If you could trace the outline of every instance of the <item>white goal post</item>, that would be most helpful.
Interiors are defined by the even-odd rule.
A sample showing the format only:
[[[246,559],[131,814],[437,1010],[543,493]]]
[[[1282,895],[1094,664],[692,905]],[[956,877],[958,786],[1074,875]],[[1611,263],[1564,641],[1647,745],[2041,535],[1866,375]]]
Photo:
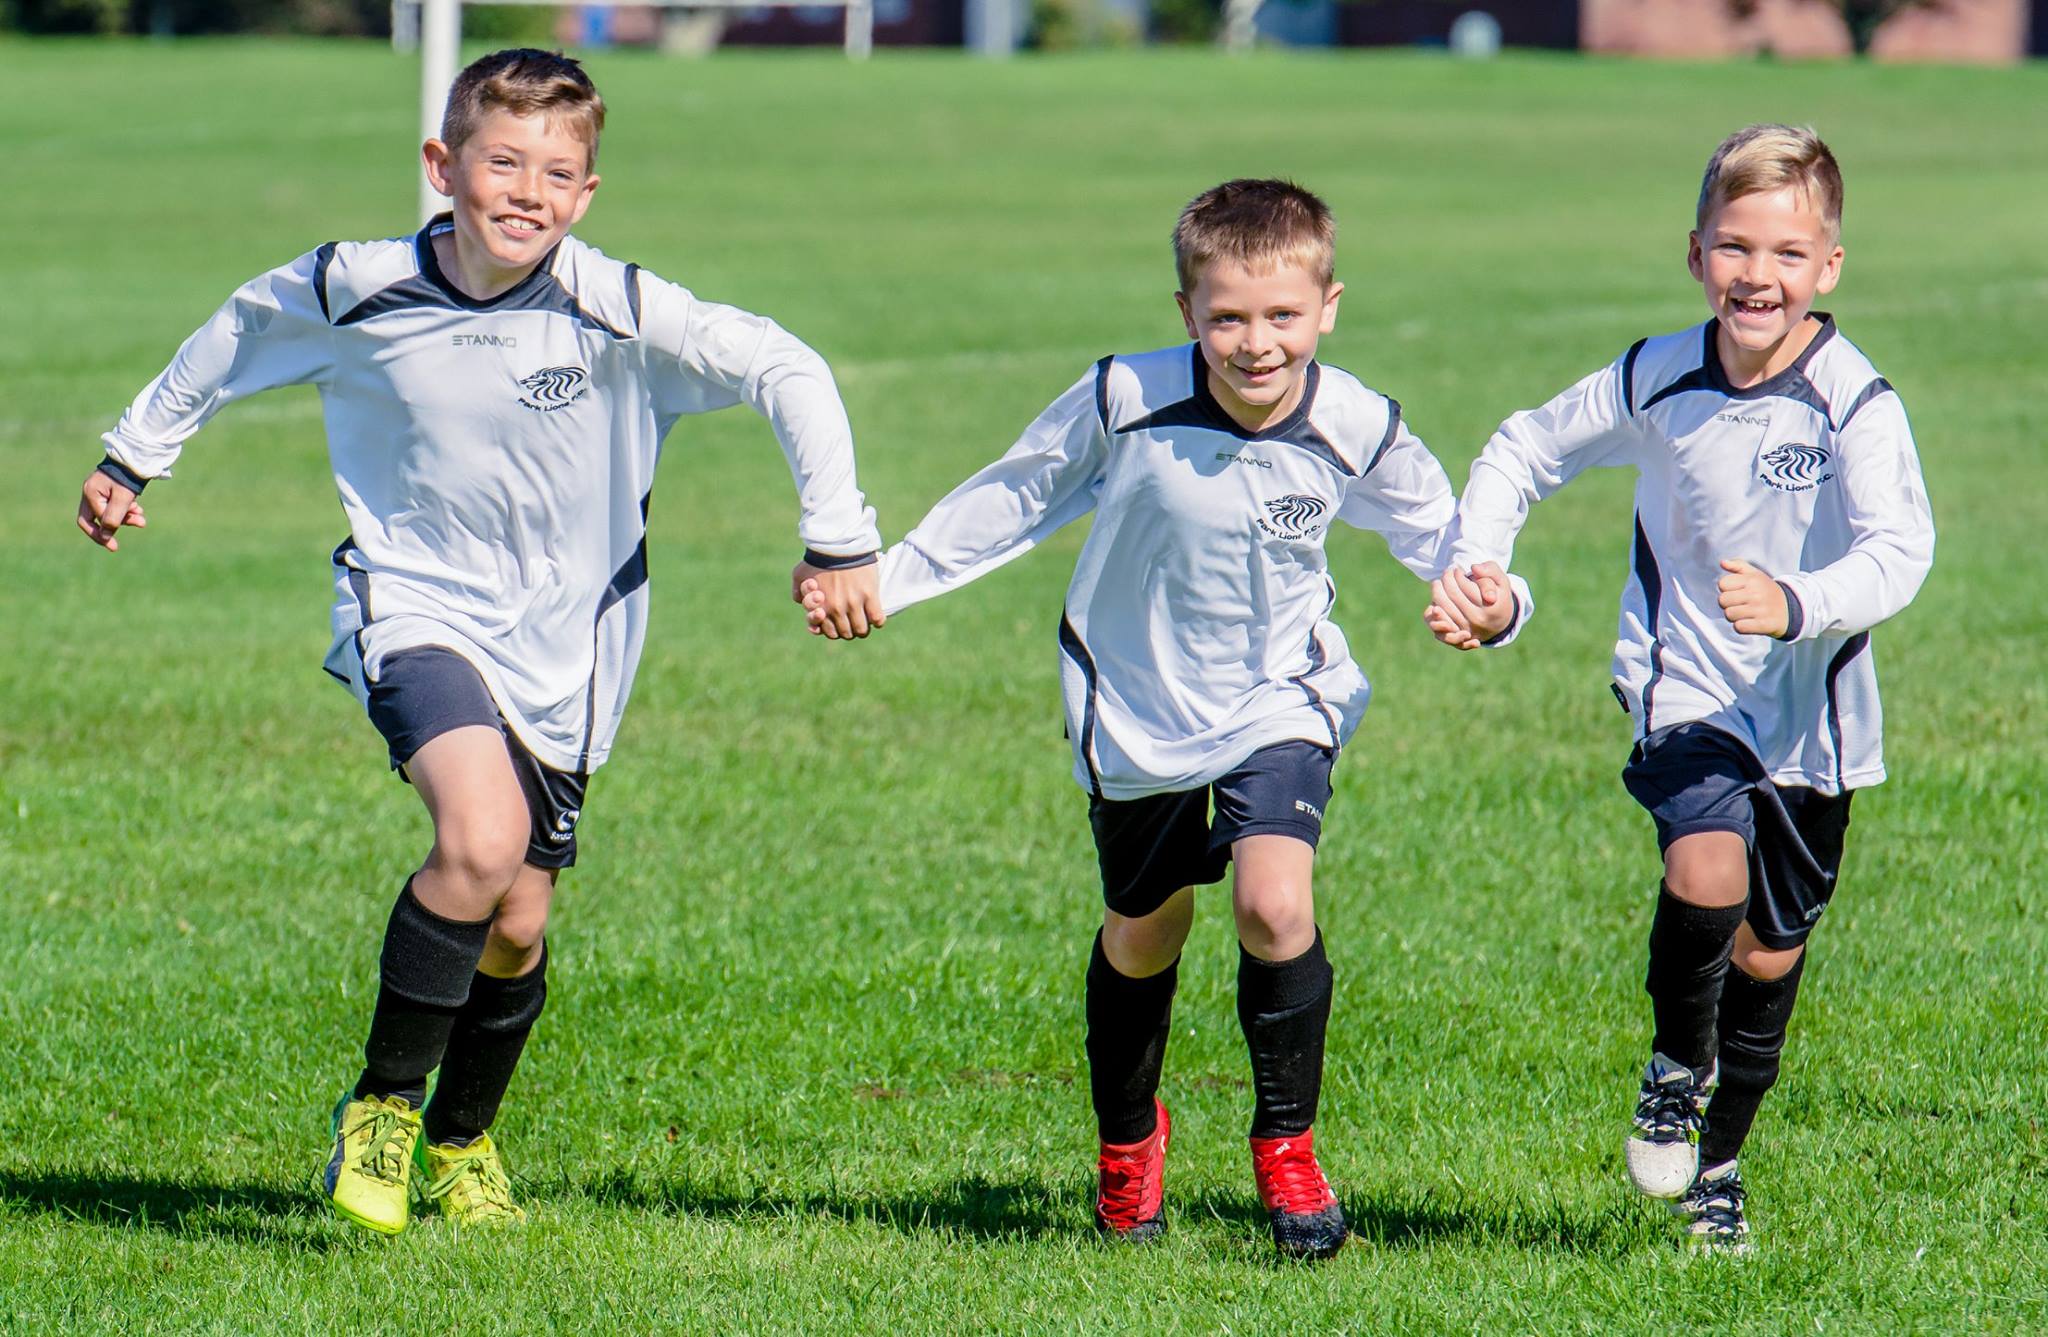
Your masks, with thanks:
[[[421,140],[438,137],[448,91],[459,70],[462,0],[418,0],[421,62]],[[770,6],[842,6],[846,9],[844,47],[849,59],[866,60],[873,50],[874,0],[654,0],[659,8],[710,8],[746,9]],[[443,207],[441,198],[427,182],[422,169],[419,199],[422,219],[429,218]],[[488,0],[492,3],[542,4],[562,8],[560,0]],[[645,4],[649,0],[584,0],[585,5]]]

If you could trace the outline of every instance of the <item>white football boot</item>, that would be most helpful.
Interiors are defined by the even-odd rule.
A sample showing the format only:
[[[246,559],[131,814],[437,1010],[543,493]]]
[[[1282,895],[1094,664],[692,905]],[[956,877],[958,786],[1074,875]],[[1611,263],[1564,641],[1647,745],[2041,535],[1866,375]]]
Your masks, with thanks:
[[[1744,1211],[1746,1191],[1734,1160],[1704,1171],[1681,1197],[1671,1204],[1671,1210],[1682,1219],[1688,1243],[1700,1252],[1740,1257],[1751,1252],[1750,1230]]]
[[[1646,1069],[1633,1122],[1625,1144],[1627,1168],[1633,1185],[1643,1194],[1660,1199],[1679,1199],[1692,1185],[1698,1173],[1698,1144],[1718,1068],[1700,1074],[1660,1054],[1654,1054]]]

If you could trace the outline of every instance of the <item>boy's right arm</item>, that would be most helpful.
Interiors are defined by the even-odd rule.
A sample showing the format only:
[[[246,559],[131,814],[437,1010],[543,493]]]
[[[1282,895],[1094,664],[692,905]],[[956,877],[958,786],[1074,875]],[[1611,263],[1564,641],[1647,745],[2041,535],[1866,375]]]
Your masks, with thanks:
[[[139,394],[113,429],[103,436],[107,458],[85,477],[78,515],[79,528],[108,551],[118,551],[117,532],[123,525],[141,527],[145,522],[137,497],[149,481],[168,476],[185,443],[216,412],[234,399],[278,386],[322,380],[331,364],[331,330],[317,288],[321,252],[313,252],[244,284],[182,345],[169,365]]]
[[[1447,643],[1471,649],[1471,601],[1485,585],[1502,581],[1511,566],[1515,541],[1532,505],[1555,492],[1587,468],[1628,463],[1629,448],[1637,439],[1629,382],[1633,357],[1626,356],[1587,376],[1539,408],[1516,413],[1501,424],[1471,468],[1459,505],[1458,532],[1450,569],[1425,617],[1432,630]]]
[[[1097,368],[1084,377],[1043,411],[1007,453],[960,484],[930,510],[915,528],[881,557],[881,602],[889,614],[965,584],[1023,555],[1057,530],[1091,511],[1107,459],[1108,437],[1098,410],[1097,378],[1105,373]],[[818,630],[818,616],[806,599],[813,630]]]
[[[638,271],[628,282],[637,285],[640,332],[656,355],[650,359],[651,387],[657,412],[664,416],[711,412],[743,403],[768,421],[785,456],[799,499],[798,537],[805,554],[792,573],[792,596],[799,599],[808,574],[829,585],[834,636],[863,637],[883,620],[873,572],[881,537],[857,481],[852,430],[830,368],[821,355],[768,317],[703,300],[681,287]]]

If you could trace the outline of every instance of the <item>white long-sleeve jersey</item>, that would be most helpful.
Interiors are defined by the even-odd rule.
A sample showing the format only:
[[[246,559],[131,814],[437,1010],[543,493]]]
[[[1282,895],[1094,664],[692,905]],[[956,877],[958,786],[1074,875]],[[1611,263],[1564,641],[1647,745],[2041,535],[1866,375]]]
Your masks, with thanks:
[[[1824,314],[1819,331],[1793,367],[1751,388],[1733,388],[1718,361],[1714,323],[1644,341],[1543,406],[1504,421],[1473,466],[1460,508],[1459,562],[1508,561],[1529,507],[1591,466],[1629,466],[1639,470],[1631,576],[1623,592],[1613,670],[1616,691],[1641,737],[1672,724],[1705,720],[1747,741],[1775,782],[1833,794],[1883,780],[1881,709],[1868,631],[1910,602],[1931,566],[1935,531],[1913,439],[1899,396]],[[1746,559],[1785,586],[1792,623],[1784,641],[1736,632],[1717,603],[1722,558]]]
[[[1103,797],[1120,800],[1199,787],[1221,777],[1260,747],[1295,738],[1338,748],[1358,726],[1371,689],[1330,615],[1336,592],[1327,572],[1325,540],[1332,519],[1382,534],[1397,559],[1424,580],[1442,573],[1456,504],[1441,465],[1401,422],[1399,405],[1339,369],[1310,364],[1299,410],[1262,432],[1249,432],[1230,419],[1210,393],[1198,345],[1183,345],[1139,355],[1105,358],[1043,413],[1008,453],[958,486],[882,559],[882,598],[890,612],[953,589],[1015,559],[1090,510],[1098,512],[1068,590],[1059,636],[1064,703],[1077,783]]]
[[[880,537],[855,479],[851,432],[830,373],[820,356],[765,318],[711,303],[568,237],[518,286],[487,302],[465,297],[439,269],[430,235],[450,228],[445,215],[411,238],[327,245],[243,285],[183,347],[104,438],[110,459],[142,480],[167,476],[184,442],[229,401],[275,386],[309,382],[321,389],[332,470],[351,532],[333,554],[338,577],[327,669],[363,699],[389,653],[429,644],[449,647],[476,667],[520,742],[553,768],[589,771],[604,762],[631,688],[647,625],[646,512],[663,437],[680,416],[744,403],[770,420],[800,492],[799,539],[814,552],[845,556],[877,551]]]

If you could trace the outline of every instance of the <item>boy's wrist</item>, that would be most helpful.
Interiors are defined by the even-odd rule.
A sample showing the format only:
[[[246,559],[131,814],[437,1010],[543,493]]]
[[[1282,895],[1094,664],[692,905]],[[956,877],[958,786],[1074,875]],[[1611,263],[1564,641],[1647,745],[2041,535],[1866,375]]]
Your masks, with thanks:
[[[1786,608],[1786,622],[1784,630],[1775,638],[1787,642],[1797,641],[1805,621],[1803,604],[1794,589],[1785,580],[1776,580],[1776,584],[1784,597]]]
[[[150,480],[142,477],[109,455],[97,467],[97,472],[105,475],[131,492],[140,495]]]
[[[1522,617],[1521,600],[1511,589],[1509,593],[1510,607],[1510,617],[1506,625],[1497,632],[1480,642],[1482,647],[1495,647],[1505,644],[1512,636],[1517,629]]]
[[[874,564],[879,560],[879,553],[874,551],[851,555],[837,555],[821,553],[806,547],[803,556],[804,564],[820,571],[851,569]]]

